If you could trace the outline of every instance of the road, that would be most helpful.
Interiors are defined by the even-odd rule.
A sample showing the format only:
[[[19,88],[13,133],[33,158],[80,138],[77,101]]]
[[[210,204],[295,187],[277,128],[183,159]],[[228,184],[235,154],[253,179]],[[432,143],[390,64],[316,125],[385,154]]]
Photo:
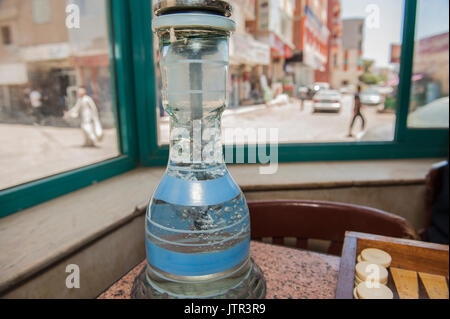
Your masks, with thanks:
[[[115,129],[105,130],[105,136],[99,147],[93,148],[80,147],[83,143],[83,136],[81,130],[77,128],[62,128],[43,126],[0,124],[0,190],[27,182],[112,158],[118,155]],[[279,143],[312,142],[343,142],[356,141],[357,138],[347,138],[349,125],[352,117],[353,107],[352,96],[344,97],[342,110],[340,114],[326,113],[312,113],[312,102],[308,101],[302,112],[298,101],[287,105],[268,107],[264,105],[245,107],[225,111],[223,118],[223,129],[240,129],[278,128],[279,138]],[[365,107],[363,112],[367,121],[367,129],[395,124],[395,114],[378,114],[375,107]],[[169,129],[168,118],[160,120],[160,143],[167,144],[169,139]],[[248,144],[257,142],[256,137],[248,139]],[[359,133],[360,127],[359,121],[355,127],[354,132]]]
[[[243,107],[236,110],[226,110],[222,118],[222,125],[224,129],[277,128],[279,136],[279,143],[343,142],[357,141],[360,136],[365,132],[360,131],[361,125],[358,118],[353,131],[355,137],[348,137],[349,127],[353,114],[353,96],[344,96],[342,103],[343,105],[340,113],[312,113],[312,101],[306,101],[304,110],[302,111],[300,105],[300,100],[286,105],[268,107],[264,105],[248,107]],[[362,111],[366,119],[366,131],[379,127],[389,125],[395,125],[395,114],[387,113],[378,113],[376,107],[364,106]],[[167,119],[163,119],[160,124],[160,143],[167,144],[169,140],[169,125]],[[248,143],[254,143],[257,141],[250,139]],[[228,143],[231,141],[223,141]]]

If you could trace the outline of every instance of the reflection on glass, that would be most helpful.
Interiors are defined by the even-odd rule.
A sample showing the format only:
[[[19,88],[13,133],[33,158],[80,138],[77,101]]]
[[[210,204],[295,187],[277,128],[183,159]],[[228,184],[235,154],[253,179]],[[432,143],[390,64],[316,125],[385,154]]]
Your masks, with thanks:
[[[110,59],[105,0],[74,1],[22,0],[2,0],[0,4],[0,190],[45,177],[119,156],[114,117],[114,104],[112,100],[112,81],[110,69]]]
[[[265,0],[255,1],[231,0],[234,8],[232,18],[237,22],[237,29],[230,39],[230,58],[228,88],[229,105],[223,116],[223,129],[229,131],[223,135],[224,143],[255,143],[258,139],[267,141],[270,136],[259,136],[258,128],[278,128],[279,143],[315,142],[390,141],[394,136],[396,100],[398,82],[399,60],[403,15],[403,1],[381,0]],[[159,111],[159,144],[168,144],[169,118]],[[162,110],[162,105],[160,101],[157,109]]]
[[[410,108],[410,113],[408,117],[408,127],[415,128],[449,128],[449,122],[449,12],[449,4],[448,0],[420,0],[418,10],[415,47],[411,97]]]

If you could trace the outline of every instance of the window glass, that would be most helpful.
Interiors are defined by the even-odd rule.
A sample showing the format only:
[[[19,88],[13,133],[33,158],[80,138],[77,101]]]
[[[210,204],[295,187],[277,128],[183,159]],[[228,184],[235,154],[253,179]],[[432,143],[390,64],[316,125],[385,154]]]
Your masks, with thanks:
[[[449,4],[448,0],[419,0],[418,5],[418,13],[417,17],[413,72],[411,96],[410,111],[408,118],[408,127],[415,128],[449,128],[449,12]]]
[[[119,149],[116,135],[114,102],[112,98],[113,80],[111,74],[106,5],[105,0],[91,0],[84,3],[86,12],[93,11],[98,15],[80,16],[76,1],[47,1],[1,0],[0,5],[0,27],[2,31],[3,40],[0,44],[0,190],[119,156]],[[6,46],[4,38],[6,33],[3,28],[8,28],[10,35],[10,43]]]
[[[289,0],[285,1],[273,0],[248,1],[233,0],[233,18],[237,24],[237,30],[231,35],[228,92],[229,107],[222,116],[223,130],[235,130],[235,134],[223,134],[225,144],[238,143],[235,138],[237,134],[242,134],[242,129],[249,133],[245,142],[250,143],[269,139],[270,128],[276,128],[278,133],[277,140],[282,143],[346,142],[373,141],[393,141],[394,134],[399,66],[399,58],[395,55],[402,43],[403,0]],[[159,124],[159,144],[167,144],[169,136],[169,122],[160,100],[158,104]],[[258,128],[266,128],[267,136],[258,135]],[[328,94],[317,94],[323,90]]]
[[[12,44],[11,33],[10,28],[7,26],[3,26],[1,29],[2,42],[4,45],[8,45]]]

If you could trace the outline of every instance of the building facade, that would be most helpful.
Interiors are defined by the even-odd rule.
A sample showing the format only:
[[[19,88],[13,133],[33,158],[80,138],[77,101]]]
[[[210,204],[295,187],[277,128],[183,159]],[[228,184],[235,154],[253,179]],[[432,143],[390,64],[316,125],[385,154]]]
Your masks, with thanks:
[[[234,0],[230,1],[233,6],[233,13],[232,18],[236,23],[236,31],[230,36],[230,101],[229,105],[231,108],[247,104],[256,104],[264,102],[264,91],[261,84],[261,77],[264,73],[264,69],[268,69],[271,61],[270,50],[270,45],[257,40],[249,31],[250,26],[256,24],[256,0]]]
[[[342,46],[337,55],[332,58],[335,62],[331,63],[337,67],[334,68],[330,78],[330,83],[332,87],[337,88],[344,86],[351,85],[355,86],[358,85],[360,76],[364,73],[362,60],[363,52],[364,28],[364,19],[358,19],[346,19],[342,20]]]
[[[428,104],[434,100],[444,96],[448,96],[449,92],[449,32],[443,33],[423,38],[416,41],[414,59],[414,70],[415,76],[418,80],[413,86],[413,94],[417,97],[414,102],[418,106]]]
[[[327,15],[327,26],[329,31],[328,44],[327,61],[325,64],[324,71],[318,70],[315,71],[315,82],[323,82],[330,83],[334,88],[332,81],[332,75],[335,70],[339,70],[340,67],[339,62],[339,54],[342,49],[342,33],[343,29],[341,17],[341,0],[328,0]]]
[[[285,79],[285,61],[292,56],[294,47],[293,41],[293,15],[295,3],[293,0],[257,0],[256,5],[256,20],[254,24],[250,24],[250,30],[257,40],[269,45],[271,54],[270,66],[264,70],[270,82],[275,83],[282,83]]]
[[[52,14],[52,10],[65,12],[65,2],[56,0],[40,1],[5,0],[0,2],[0,28],[2,32],[2,40],[0,44],[0,84],[2,95],[0,102],[0,108],[12,112],[26,108],[26,93],[23,89],[27,87],[30,89],[34,86],[36,81],[45,81],[47,85],[54,82],[54,74],[51,78],[41,79],[38,71],[42,69],[62,70],[69,66],[67,59],[69,55],[68,36],[65,26],[65,16]],[[46,63],[42,63],[45,59]]]
[[[328,0],[296,0],[296,4],[294,13],[293,34],[293,40],[295,47],[295,51],[293,57],[288,60],[290,71],[294,74],[296,85],[305,86],[314,83],[318,74],[326,72],[326,67],[328,60],[329,43],[328,12]]]
[[[83,86],[97,103],[100,111],[104,113],[103,119],[113,125],[110,61],[108,31],[104,1],[68,0],[2,0],[0,4],[0,28],[2,37],[0,44],[0,109],[8,113],[18,113],[25,114],[30,111],[29,92],[36,89],[41,93],[43,104],[42,109],[43,115],[61,117],[64,111],[75,103],[77,88]],[[66,21],[68,14],[66,10],[69,4],[76,4],[78,9],[80,28],[67,28]]]

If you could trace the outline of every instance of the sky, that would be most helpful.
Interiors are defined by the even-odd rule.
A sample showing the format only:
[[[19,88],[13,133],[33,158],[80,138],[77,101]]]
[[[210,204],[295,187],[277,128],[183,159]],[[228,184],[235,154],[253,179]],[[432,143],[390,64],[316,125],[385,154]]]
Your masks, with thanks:
[[[449,0],[420,0],[419,4],[417,28],[417,32],[416,37],[419,39],[433,35],[438,34],[449,31]]]
[[[342,19],[351,18],[366,18],[364,34],[363,53],[363,58],[374,60],[377,67],[384,67],[389,66],[390,54],[390,45],[393,43],[401,44],[404,7],[404,0],[342,0]],[[418,38],[421,38],[440,33],[445,32],[449,30],[449,0],[419,0],[417,34]],[[379,16],[379,23],[370,18]],[[374,11],[374,4],[378,9]]]

